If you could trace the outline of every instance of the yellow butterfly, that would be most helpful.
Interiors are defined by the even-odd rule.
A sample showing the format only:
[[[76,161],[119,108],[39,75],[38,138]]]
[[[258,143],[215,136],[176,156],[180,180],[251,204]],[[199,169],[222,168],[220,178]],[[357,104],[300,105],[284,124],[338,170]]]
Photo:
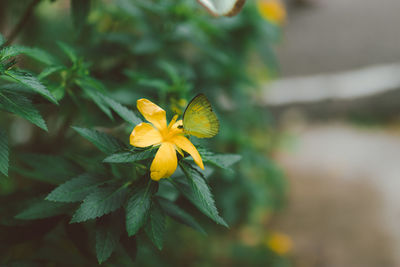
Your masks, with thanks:
[[[216,115],[213,111],[210,103],[204,94],[197,94],[190,102],[186,108],[183,115],[183,126],[185,133],[195,136],[199,138],[210,138],[216,135],[219,131],[219,123],[218,119]]]

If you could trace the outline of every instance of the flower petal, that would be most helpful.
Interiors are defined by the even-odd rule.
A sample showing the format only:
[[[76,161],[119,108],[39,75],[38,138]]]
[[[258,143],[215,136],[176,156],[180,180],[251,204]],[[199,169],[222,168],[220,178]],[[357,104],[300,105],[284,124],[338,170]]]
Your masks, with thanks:
[[[173,137],[172,142],[174,142],[177,146],[185,151],[191,155],[197,165],[202,169],[204,169],[204,166],[200,155],[195,147],[186,137],[179,135]]]
[[[140,112],[146,120],[152,123],[155,127],[161,131],[162,131],[167,128],[166,116],[166,112],[161,108],[157,105],[146,99],[140,99],[138,100],[137,101],[137,107]]]
[[[130,136],[130,144],[137,147],[145,147],[161,143],[162,141],[162,137],[159,131],[152,126],[151,124],[147,123],[139,123],[133,130]]]
[[[162,178],[166,178],[172,175],[175,171],[177,167],[177,157],[175,149],[173,143],[165,142],[161,144],[152,163],[150,168],[151,172],[151,179],[158,181]]]

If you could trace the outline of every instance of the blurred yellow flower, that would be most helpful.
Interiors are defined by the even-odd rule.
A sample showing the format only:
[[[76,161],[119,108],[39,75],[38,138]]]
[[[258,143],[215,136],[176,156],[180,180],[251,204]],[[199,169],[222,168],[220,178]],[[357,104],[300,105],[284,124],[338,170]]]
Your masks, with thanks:
[[[170,100],[171,104],[171,108],[170,108],[172,112],[178,115],[182,115],[184,110],[187,105],[188,104],[186,99],[182,98],[178,100],[174,98],[171,98]]]
[[[182,128],[182,120],[177,121],[178,115],[175,115],[167,127],[166,113],[163,109],[146,99],[139,99],[137,102],[137,107],[139,111],[149,123],[140,123],[134,128],[130,136],[130,144],[137,147],[160,146],[150,167],[151,175],[151,179],[158,181],[162,178],[166,178],[172,175],[175,171],[177,167],[177,158],[176,151],[183,155],[182,149],[183,150],[190,154],[198,166],[204,170],[204,166],[201,157],[194,145],[184,136],[184,132]]]
[[[277,25],[282,25],[286,20],[286,10],[283,4],[280,0],[258,0],[257,2],[257,6],[260,13],[263,18]]]
[[[293,245],[292,239],[287,235],[282,233],[274,232],[268,236],[266,240],[266,244],[270,250],[271,249],[274,252],[280,255],[284,255],[286,254],[292,249]]]

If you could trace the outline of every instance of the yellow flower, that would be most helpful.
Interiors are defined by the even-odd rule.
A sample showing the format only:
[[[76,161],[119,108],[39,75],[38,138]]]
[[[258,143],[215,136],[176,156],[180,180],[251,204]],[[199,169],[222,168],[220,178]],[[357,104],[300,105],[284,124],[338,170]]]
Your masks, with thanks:
[[[194,145],[184,136],[184,132],[182,127],[182,120],[177,121],[178,116],[176,114],[167,127],[166,113],[163,109],[146,99],[139,99],[137,102],[137,107],[139,111],[149,123],[140,123],[134,128],[130,136],[130,144],[137,147],[160,146],[150,167],[151,175],[151,179],[158,181],[162,178],[166,178],[172,175],[175,171],[177,167],[177,158],[176,151],[183,155],[182,150],[190,154],[198,166],[204,170],[204,166],[201,157]]]
[[[274,232],[266,239],[266,244],[271,250],[280,255],[284,255],[286,254],[292,249],[293,245],[292,239],[287,235],[282,233]]]
[[[170,99],[171,103],[171,111],[176,114],[178,115],[182,115],[184,110],[188,103],[187,103],[186,99],[182,99],[184,98],[178,100],[174,98],[172,98]]]
[[[262,17],[267,20],[277,25],[282,25],[286,20],[286,11],[284,6],[280,0],[258,0],[257,3],[258,9]]]

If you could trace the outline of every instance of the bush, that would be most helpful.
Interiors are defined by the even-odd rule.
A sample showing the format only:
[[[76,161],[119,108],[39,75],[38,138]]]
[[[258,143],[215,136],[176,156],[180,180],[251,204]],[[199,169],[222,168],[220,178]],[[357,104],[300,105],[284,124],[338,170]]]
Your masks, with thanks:
[[[274,146],[272,142],[260,146],[256,136],[273,139],[269,113],[255,106],[253,100],[258,91],[258,74],[274,77],[277,65],[271,47],[279,34],[279,28],[262,18],[255,5],[249,2],[238,16],[227,18],[213,18],[193,0],[118,0],[110,1],[70,0],[70,18],[68,1],[9,1],[0,2],[0,15],[3,25],[14,24],[7,39],[0,37],[0,179],[1,183],[0,228],[0,263],[8,265],[23,263],[29,265],[90,266],[105,262],[109,266],[131,265],[133,261],[140,265],[237,265],[246,264],[278,266],[287,265],[287,260],[266,243],[270,234],[262,218],[280,209],[284,201],[285,182],[278,168],[268,159],[267,154]],[[153,181],[150,177],[150,167],[158,149],[132,147],[128,141],[133,128],[145,120],[136,110],[136,100],[145,98],[162,107],[167,113],[168,122],[174,114],[182,115],[189,100],[199,93],[206,94],[220,121],[220,133],[212,139],[190,138],[205,164],[205,170],[198,169],[187,152],[177,153],[179,167],[170,178]],[[246,229],[256,229],[258,241],[249,245]],[[19,45],[11,44],[18,35]],[[20,16],[19,22],[11,20]]]

